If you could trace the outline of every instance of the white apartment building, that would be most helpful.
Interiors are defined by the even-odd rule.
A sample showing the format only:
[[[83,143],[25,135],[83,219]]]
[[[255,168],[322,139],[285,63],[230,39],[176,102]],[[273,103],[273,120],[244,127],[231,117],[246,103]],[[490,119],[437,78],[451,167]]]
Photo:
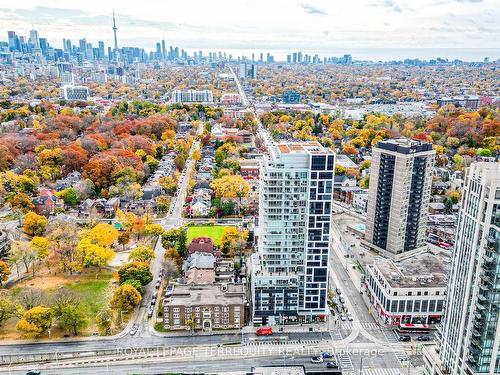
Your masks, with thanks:
[[[377,258],[373,264],[367,266],[365,284],[366,292],[375,312],[383,323],[395,325],[400,323],[429,324],[435,324],[440,322],[443,314],[448,270],[449,258],[444,252],[418,254],[406,259],[397,262],[386,258]]]
[[[435,153],[430,143],[412,139],[398,138],[379,142],[372,152],[372,158],[365,239],[368,246],[382,254],[397,258],[411,251],[417,252],[425,248],[425,242],[427,213],[431,190],[432,175]]]
[[[499,322],[500,314],[500,164],[495,162],[479,162],[471,165],[466,174],[457,227],[450,278],[448,286],[445,315],[440,349],[441,369],[450,374],[500,374],[500,326]]]
[[[335,157],[334,153],[317,142],[288,143],[276,144],[271,142],[269,153],[264,158],[260,173],[260,194],[258,232],[258,252],[252,257],[252,284],[253,320],[255,324],[274,324],[286,321],[311,321],[325,319],[327,312],[328,272],[330,243],[331,239],[330,228],[332,209]]]
[[[172,96],[171,101],[174,103],[213,103],[213,96],[212,91],[207,89],[208,90],[172,90]]]

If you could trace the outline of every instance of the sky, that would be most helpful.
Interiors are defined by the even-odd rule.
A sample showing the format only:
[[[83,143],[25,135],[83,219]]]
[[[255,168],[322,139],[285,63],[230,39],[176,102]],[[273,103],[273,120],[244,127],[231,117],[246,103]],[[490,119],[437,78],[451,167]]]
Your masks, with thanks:
[[[7,30],[14,30],[23,35],[27,35],[32,26],[55,47],[62,48],[62,37],[70,38],[74,44],[78,44],[78,39],[84,38],[93,43],[102,40],[109,46],[112,42],[112,9],[115,8],[119,46],[139,46],[150,50],[155,48],[156,41],[164,38],[167,44],[189,49],[238,50],[315,50],[322,54],[330,51],[370,48],[500,48],[500,11],[499,0],[277,0],[80,0],[29,0],[15,1],[0,0],[0,40],[7,40]]]

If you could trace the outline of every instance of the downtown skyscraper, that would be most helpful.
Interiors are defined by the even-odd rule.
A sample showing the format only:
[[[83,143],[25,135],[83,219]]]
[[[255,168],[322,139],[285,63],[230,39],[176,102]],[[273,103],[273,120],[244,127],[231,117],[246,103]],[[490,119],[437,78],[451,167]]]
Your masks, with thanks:
[[[450,374],[500,374],[500,209],[500,164],[495,162],[479,162],[471,165],[466,174],[456,233],[450,278],[448,283],[445,316],[442,331],[440,354],[441,364],[440,368]]]
[[[264,157],[260,175],[261,179],[258,230],[258,252],[252,256],[252,285],[253,319],[254,324],[278,324],[287,321],[311,321],[322,319],[327,313],[327,304],[329,253],[331,238],[330,228],[332,215],[333,185],[335,165],[335,154],[317,142],[272,144],[269,155]]]

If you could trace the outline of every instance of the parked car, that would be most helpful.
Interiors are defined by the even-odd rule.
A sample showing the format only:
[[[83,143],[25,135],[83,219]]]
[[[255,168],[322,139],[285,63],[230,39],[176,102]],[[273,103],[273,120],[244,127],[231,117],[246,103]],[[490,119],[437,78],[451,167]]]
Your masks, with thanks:
[[[28,370],[26,374],[27,375],[40,375],[41,373],[41,371],[37,370]]]
[[[323,363],[323,358],[318,356],[313,357],[311,359],[311,363]]]
[[[431,337],[427,335],[420,335],[422,336],[418,336],[417,339],[419,341],[430,341],[431,339]]]
[[[341,296],[340,295],[339,299],[342,304],[345,304],[345,298]]]
[[[150,306],[154,306],[156,302],[156,298],[152,297],[154,298],[151,299]]]
[[[403,335],[399,336],[399,341],[406,342],[407,342],[411,341],[411,337],[408,335]]]
[[[337,289],[335,290],[338,295],[340,296],[341,294],[341,292],[339,288],[335,288]]]
[[[161,284],[160,280],[159,282],[158,280],[155,285],[155,288],[158,289],[159,289],[159,288]]]
[[[151,318],[153,315],[154,311],[154,307],[152,306],[151,306],[148,311],[148,318]]]

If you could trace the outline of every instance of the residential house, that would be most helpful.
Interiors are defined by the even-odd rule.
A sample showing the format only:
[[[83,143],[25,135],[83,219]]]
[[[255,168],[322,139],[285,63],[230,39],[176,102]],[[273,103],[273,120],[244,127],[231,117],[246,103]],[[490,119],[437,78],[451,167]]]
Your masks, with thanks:
[[[207,237],[197,237],[192,240],[188,247],[188,254],[192,254],[196,252],[207,253],[214,254],[214,244],[211,238]]]
[[[40,188],[36,197],[32,201],[36,213],[44,215],[54,214],[57,208],[63,208],[63,201],[55,196],[55,191],[51,189],[45,188]]]

